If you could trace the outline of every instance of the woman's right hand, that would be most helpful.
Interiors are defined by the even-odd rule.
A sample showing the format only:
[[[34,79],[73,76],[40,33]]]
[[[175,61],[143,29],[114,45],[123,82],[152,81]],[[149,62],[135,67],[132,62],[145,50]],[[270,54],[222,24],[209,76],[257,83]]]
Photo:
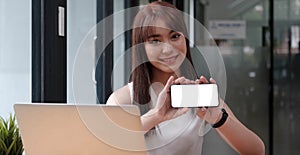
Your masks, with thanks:
[[[156,106],[141,117],[142,125],[144,131],[148,131],[149,130],[160,123],[165,121],[173,119],[187,112],[188,112],[189,109],[187,108],[174,108],[171,106],[170,91],[170,86],[174,83],[174,79],[174,78],[172,75],[168,80],[166,84],[160,93],[159,93],[157,101]],[[175,80],[176,81],[178,81],[179,80]]]
[[[170,88],[171,86],[174,82],[174,78],[172,75],[168,80],[162,91],[160,92],[158,96],[157,103],[154,109],[156,109],[158,118],[159,118],[160,122],[173,119],[181,115],[186,113],[190,109],[186,108],[173,108],[171,105],[170,92]]]

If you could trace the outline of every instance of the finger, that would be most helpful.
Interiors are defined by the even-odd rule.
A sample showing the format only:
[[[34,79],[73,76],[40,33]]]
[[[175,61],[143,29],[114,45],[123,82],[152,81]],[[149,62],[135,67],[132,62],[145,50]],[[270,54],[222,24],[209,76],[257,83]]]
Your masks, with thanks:
[[[188,79],[185,79],[184,84],[195,84],[196,82],[192,80]]]
[[[174,83],[179,84],[195,84],[195,81],[191,80],[188,79],[184,77],[181,77],[177,79],[174,81]]]
[[[216,84],[216,81],[212,78],[210,78],[210,82],[214,84]]]
[[[205,114],[206,114],[207,110],[206,108],[197,108],[197,115],[201,117],[202,118],[204,118]]]
[[[172,76],[171,75],[167,82],[164,88],[165,91],[169,91],[170,89],[170,87],[173,83],[174,77]]]
[[[190,81],[192,80],[186,79],[185,80],[180,83],[185,85],[188,84],[192,84],[194,82]]]
[[[176,84],[180,84],[184,82],[185,78],[184,77],[180,77],[178,78],[173,82]]]
[[[199,80],[201,85],[201,83],[208,83],[207,79],[203,76],[201,76]]]
[[[207,108],[206,107],[202,107],[199,109],[203,112],[206,112],[207,110]]]

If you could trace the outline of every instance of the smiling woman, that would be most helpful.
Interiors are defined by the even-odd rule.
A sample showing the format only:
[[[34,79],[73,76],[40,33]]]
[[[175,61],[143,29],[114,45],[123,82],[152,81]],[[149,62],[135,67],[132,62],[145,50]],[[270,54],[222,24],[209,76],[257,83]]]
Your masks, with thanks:
[[[195,79],[197,78],[196,72],[193,65],[191,55],[191,51],[189,47],[188,32],[184,21],[182,12],[177,9],[171,4],[167,3],[154,2],[147,5],[136,15],[133,25],[132,40],[133,58],[132,56],[133,65],[131,79],[134,84],[133,87],[133,94],[134,101],[140,104],[145,104],[150,102],[150,94],[148,89],[141,90],[139,86],[143,85],[147,89],[153,82],[160,81],[163,76],[165,83],[170,76],[175,73],[175,77],[179,77],[177,75],[185,76],[186,78]],[[160,74],[159,80],[149,78],[149,76],[154,75],[154,72],[160,73],[166,71],[170,74]],[[172,62],[173,60],[177,62]]]
[[[131,77],[131,82],[113,93],[108,99],[107,104],[114,105],[131,104],[135,104],[139,106],[142,114],[141,119],[142,127],[145,132],[145,136],[148,154],[179,154],[196,155],[201,154],[204,137],[199,134],[210,123],[219,133],[224,140],[234,149],[241,154],[264,154],[264,144],[258,136],[246,127],[237,119],[224,101],[220,99],[219,106],[211,108],[195,108],[191,109],[185,108],[172,108],[170,98],[170,88],[172,84],[188,84],[193,85],[198,84],[217,83],[211,77],[209,81],[203,76],[198,78],[192,61],[187,30],[185,26],[182,13],[169,3],[163,2],[154,2],[147,5],[139,11],[135,18],[133,25],[132,38],[132,57],[133,65]],[[186,99],[192,96],[185,96]],[[199,93],[197,97],[202,97]]]

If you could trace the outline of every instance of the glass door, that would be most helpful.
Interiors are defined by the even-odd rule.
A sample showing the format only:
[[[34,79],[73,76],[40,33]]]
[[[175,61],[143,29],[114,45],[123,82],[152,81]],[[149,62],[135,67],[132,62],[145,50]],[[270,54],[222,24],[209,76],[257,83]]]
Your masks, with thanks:
[[[269,9],[268,0],[240,1],[236,0],[230,1],[225,1],[211,0],[209,1],[199,1],[203,6],[203,10],[204,17],[202,22],[211,34],[219,48],[223,58],[226,70],[227,83],[226,96],[225,100],[234,113],[240,121],[259,136],[264,141],[266,148],[266,154],[268,154],[269,144],[269,131],[272,129],[269,125],[269,89],[270,69],[269,52],[270,54],[269,39]],[[208,135],[204,143],[204,154],[231,154],[236,154],[232,149],[218,137],[216,132],[211,131]],[[214,149],[216,144],[220,145],[219,149]],[[195,7],[197,10],[199,7]]]
[[[273,40],[274,42],[274,48],[273,52],[274,56],[274,123],[274,154],[278,155],[283,154],[299,154],[300,150],[297,144],[299,141],[297,137],[299,137],[299,132],[297,132],[300,128],[298,121],[300,118],[299,112],[300,108],[299,104],[300,98],[300,83],[299,79],[300,72],[299,68],[300,68],[299,36],[300,16],[300,0],[290,0],[284,1],[278,0],[274,0],[274,36]]]

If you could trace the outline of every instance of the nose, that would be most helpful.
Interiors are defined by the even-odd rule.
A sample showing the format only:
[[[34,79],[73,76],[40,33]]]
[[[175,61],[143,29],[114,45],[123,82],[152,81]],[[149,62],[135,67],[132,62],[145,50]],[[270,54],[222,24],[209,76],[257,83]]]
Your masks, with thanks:
[[[163,45],[162,54],[170,54],[172,51],[172,45],[168,44],[169,43],[164,43]]]

